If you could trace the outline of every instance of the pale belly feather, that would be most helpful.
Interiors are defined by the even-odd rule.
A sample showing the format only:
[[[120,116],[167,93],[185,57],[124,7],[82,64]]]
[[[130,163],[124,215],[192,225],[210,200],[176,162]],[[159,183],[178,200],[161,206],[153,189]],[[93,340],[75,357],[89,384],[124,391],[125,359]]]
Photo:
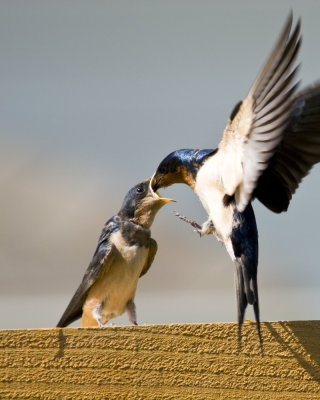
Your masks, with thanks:
[[[90,308],[93,312],[98,306],[102,324],[113,318],[119,316],[125,312],[128,301],[134,299],[135,294],[139,277],[148,257],[149,248],[143,247],[122,245],[122,243],[116,242],[117,251],[113,263],[107,270],[102,272],[98,280],[90,290],[88,297],[90,300],[86,302],[86,308]]]
[[[225,191],[221,175],[219,164],[220,163],[218,155],[208,160],[201,168],[198,173],[195,187],[195,191],[207,212],[214,225],[218,235],[224,242],[228,239],[231,233],[232,228],[233,210],[232,206],[225,207],[223,203],[223,198],[225,194]]]

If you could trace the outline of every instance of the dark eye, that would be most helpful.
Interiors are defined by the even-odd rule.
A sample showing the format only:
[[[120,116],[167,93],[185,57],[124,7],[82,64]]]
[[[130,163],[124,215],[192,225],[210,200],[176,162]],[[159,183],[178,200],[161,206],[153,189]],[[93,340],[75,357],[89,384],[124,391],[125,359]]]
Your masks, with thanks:
[[[158,170],[159,173],[161,174],[165,174],[166,172],[166,168],[164,166],[160,166]]]
[[[136,188],[136,192],[141,194],[142,193],[144,192],[144,188],[141,186],[140,186]]]

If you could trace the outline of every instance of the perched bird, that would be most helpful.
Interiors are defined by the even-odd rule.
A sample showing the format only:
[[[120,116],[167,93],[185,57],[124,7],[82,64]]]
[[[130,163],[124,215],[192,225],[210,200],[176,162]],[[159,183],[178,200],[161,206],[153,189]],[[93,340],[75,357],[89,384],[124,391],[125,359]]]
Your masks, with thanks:
[[[150,185],[150,178],[132,188],[126,195],[121,208],[117,214],[107,221],[100,236],[97,248],[84,276],[82,281],[56,327],[65,327],[82,316],[81,327],[104,326],[109,320],[123,314],[126,310],[132,324],[137,325],[134,298],[139,277],[147,273],[153,261],[157,251],[157,243],[151,236],[150,229],[156,214],[163,205],[174,200],[161,197],[153,191]]]
[[[320,161],[320,83],[297,93],[295,60],[300,46],[300,20],[292,29],[292,13],[288,19],[272,52],[246,98],[237,104],[231,114],[218,148],[205,150],[183,149],[172,152],[161,161],[152,179],[152,186],[154,190],[176,183],[188,184],[198,196],[209,216],[208,220],[201,226],[183,216],[180,217],[190,223],[202,234],[213,234],[223,242],[235,266],[235,280],[238,309],[239,335],[239,344],[241,339],[241,329],[247,304],[253,305],[261,347],[262,343],[260,324],[257,276],[258,254],[258,235],[254,213],[250,202],[256,198],[272,211],[278,213],[286,211],[292,196],[303,178],[315,163]]]

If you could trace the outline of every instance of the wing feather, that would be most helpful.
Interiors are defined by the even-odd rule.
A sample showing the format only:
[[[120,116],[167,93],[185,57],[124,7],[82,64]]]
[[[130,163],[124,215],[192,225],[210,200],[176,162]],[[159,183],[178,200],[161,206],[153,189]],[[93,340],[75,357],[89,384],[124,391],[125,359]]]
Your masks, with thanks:
[[[112,234],[116,232],[119,228],[114,217],[108,221],[104,227],[99,239],[97,248],[80,285],[76,291],[69,304],[57,325],[57,327],[65,327],[82,316],[82,308],[87,296],[89,290],[96,280],[102,269],[106,269],[110,267],[114,257],[115,252],[114,247],[110,239]]]
[[[150,268],[152,264],[154,259],[157,252],[158,247],[157,243],[154,239],[150,238],[149,251],[148,257],[139,277],[140,278],[147,273]]]
[[[255,191],[255,195],[266,207],[275,212],[279,213],[287,210],[291,199],[303,178],[307,175],[314,164],[320,162],[320,81],[314,85],[305,89],[296,95],[291,112],[289,122],[284,131],[282,142],[278,147],[271,160],[268,167],[260,177]]]
[[[292,15],[291,13],[272,52],[246,98],[242,103],[234,118],[230,120],[224,132],[223,137],[219,145],[219,151],[224,160],[221,170],[221,177],[225,188],[226,194],[230,196],[234,195],[237,207],[240,212],[244,210],[251,199],[260,176],[267,167],[279,144],[282,140],[285,128],[289,121],[297,85],[294,81],[298,68],[294,65],[299,49],[301,41],[300,36],[300,20],[291,34]],[[236,180],[230,173],[232,169],[238,171]]]
[[[301,44],[301,38],[299,37],[300,31],[300,22],[299,20],[292,35],[285,48],[283,48],[283,54],[278,63],[274,65],[274,69],[273,73],[267,81],[266,79],[266,84],[264,88],[258,93],[254,90],[249,91],[255,98],[257,103],[259,103],[256,110],[260,111],[275,94],[284,82],[283,77],[287,75],[295,61]],[[292,22],[290,21],[290,27]]]

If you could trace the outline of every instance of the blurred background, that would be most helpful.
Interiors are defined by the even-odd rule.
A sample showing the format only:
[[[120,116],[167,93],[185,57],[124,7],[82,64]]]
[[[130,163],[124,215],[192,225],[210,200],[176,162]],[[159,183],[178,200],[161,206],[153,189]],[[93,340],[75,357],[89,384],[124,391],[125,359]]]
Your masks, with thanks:
[[[320,78],[319,28],[320,4],[317,0],[293,1],[191,1],[187,0],[47,1],[0,1],[0,132],[1,136],[0,157],[0,304],[1,310],[0,329],[54,327],[81,280],[94,251],[104,222],[117,212],[128,189],[140,181],[152,175],[160,160],[171,151],[180,148],[216,148],[234,103],[244,98],[272,47],[291,9],[295,18],[302,17],[303,43],[299,59],[303,62],[299,77],[305,86]],[[159,246],[158,254],[148,274],[140,280],[136,297],[138,323],[166,323],[236,321],[236,308],[233,281],[233,266],[224,248],[211,237],[199,238],[191,227],[173,216],[173,209],[201,223],[207,218],[198,199],[187,186],[177,185],[161,192],[178,200],[160,211],[151,231]],[[254,205],[260,236],[259,284],[262,320],[319,319],[320,287],[320,271],[318,258],[320,211],[320,168],[316,166],[302,184],[292,200],[288,213],[275,216],[256,201]],[[126,315],[113,322],[127,325]],[[246,318],[254,318],[250,309]]]

